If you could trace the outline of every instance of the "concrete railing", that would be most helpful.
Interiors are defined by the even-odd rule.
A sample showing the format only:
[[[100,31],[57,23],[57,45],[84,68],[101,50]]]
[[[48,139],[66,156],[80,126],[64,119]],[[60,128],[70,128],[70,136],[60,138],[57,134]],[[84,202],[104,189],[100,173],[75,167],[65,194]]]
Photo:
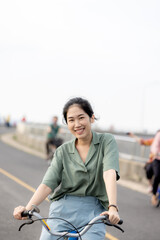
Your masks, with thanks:
[[[121,177],[125,179],[128,179],[133,180],[137,182],[141,182],[146,183],[146,179],[144,169],[144,162],[146,162],[149,154],[149,148],[144,147],[135,142],[135,140],[126,136],[124,136],[114,135],[117,143],[118,144],[120,159],[120,165]],[[20,123],[17,125],[16,134],[16,140],[22,144],[23,144],[40,152],[45,153],[45,145],[47,134],[47,124],[38,124]],[[62,138],[64,142],[69,140],[73,138],[72,136],[66,127],[62,126],[61,128],[63,132],[58,134],[60,138]]]
[[[135,141],[136,140],[132,138],[127,136],[114,135],[115,138],[119,149],[120,157],[124,158],[125,159],[141,162],[143,163],[147,161],[149,156],[150,148],[147,146],[141,145]]]

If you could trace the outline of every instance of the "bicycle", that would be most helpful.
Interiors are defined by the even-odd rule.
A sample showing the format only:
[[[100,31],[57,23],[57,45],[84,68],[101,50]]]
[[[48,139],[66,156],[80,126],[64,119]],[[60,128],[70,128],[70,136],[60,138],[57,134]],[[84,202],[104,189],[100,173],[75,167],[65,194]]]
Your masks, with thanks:
[[[63,140],[60,138],[55,138],[53,141],[52,139],[48,145],[48,149],[49,153],[48,151],[48,156],[47,160],[49,165],[51,164],[52,159],[53,159],[56,148],[57,148],[63,144]]]
[[[32,224],[36,221],[40,221],[41,223],[44,227],[50,234],[58,237],[57,240],[63,237],[64,239],[65,240],[78,240],[79,237],[80,239],[81,240],[82,240],[81,236],[87,232],[92,226],[94,224],[101,223],[105,224],[109,226],[112,226],[124,232],[124,230],[120,227],[118,225],[114,225],[110,223],[107,215],[105,216],[98,216],[92,219],[87,225],[79,227],[82,228],[83,228],[79,233],[79,231],[74,225],[64,219],[58,218],[54,218],[56,219],[60,219],[65,221],[72,226],[73,230],[72,228],[69,232],[58,232],[51,230],[51,229],[48,225],[45,220],[48,219],[54,219],[52,218],[43,218],[39,213],[40,211],[38,207],[34,205],[31,206],[33,206],[32,210],[22,212],[21,216],[24,217],[29,217],[27,218],[31,221],[23,223],[19,228],[19,231],[21,231],[21,229],[24,225],[28,224]],[[121,225],[123,222],[123,220],[120,220],[118,224]],[[31,218],[36,217],[35,221]]]

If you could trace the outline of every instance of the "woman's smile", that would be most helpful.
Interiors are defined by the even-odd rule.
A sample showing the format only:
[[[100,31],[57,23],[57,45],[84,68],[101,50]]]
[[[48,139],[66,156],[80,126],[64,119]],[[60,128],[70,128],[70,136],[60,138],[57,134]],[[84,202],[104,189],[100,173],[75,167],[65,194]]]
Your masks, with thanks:
[[[78,128],[80,129],[75,129],[75,132],[79,135],[83,134],[85,129],[86,128]]]

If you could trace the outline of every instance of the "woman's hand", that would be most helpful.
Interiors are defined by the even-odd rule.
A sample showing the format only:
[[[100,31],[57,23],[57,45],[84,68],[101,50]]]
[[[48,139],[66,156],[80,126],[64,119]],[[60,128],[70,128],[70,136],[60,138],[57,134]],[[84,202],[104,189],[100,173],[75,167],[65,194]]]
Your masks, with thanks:
[[[21,214],[23,211],[26,211],[26,208],[23,206],[19,206],[15,208],[13,214],[13,215],[15,219],[22,220],[27,219],[23,217],[22,219]]]
[[[15,219],[21,220],[28,219],[25,217],[21,217],[21,214],[22,212],[27,210],[27,211],[32,209],[33,204],[34,205],[38,206],[52,191],[51,188],[50,188],[44,184],[40,184],[35,193],[34,193],[32,197],[26,206],[27,207],[21,206],[19,206],[14,209],[13,215]]]
[[[116,223],[117,225],[120,220],[120,218],[118,213],[115,209],[111,209],[110,207],[109,211],[102,212],[100,215],[103,216],[104,215],[108,215],[109,216],[109,220],[111,223],[112,224],[116,225]]]

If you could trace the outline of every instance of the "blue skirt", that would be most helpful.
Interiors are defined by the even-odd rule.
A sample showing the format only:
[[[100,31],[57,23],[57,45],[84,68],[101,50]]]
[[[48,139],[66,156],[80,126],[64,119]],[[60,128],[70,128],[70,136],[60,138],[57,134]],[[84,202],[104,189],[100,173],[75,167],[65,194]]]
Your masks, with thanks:
[[[49,213],[49,217],[54,218],[62,218],[66,220],[80,230],[79,228],[86,225],[91,220],[95,217],[97,216],[105,210],[96,197],[88,196],[83,197],[71,196],[66,195],[62,198],[58,200],[51,203]],[[104,240],[105,238],[106,227],[104,223],[100,223],[98,224],[94,224],[82,237],[83,240]],[[48,219],[47,222],[51,229],[57,231],[70,231],[74,227],[62,220],[58,219]],[[43,227],[41,235],[40,240],[56,240],[58,237],[49,234]]]

